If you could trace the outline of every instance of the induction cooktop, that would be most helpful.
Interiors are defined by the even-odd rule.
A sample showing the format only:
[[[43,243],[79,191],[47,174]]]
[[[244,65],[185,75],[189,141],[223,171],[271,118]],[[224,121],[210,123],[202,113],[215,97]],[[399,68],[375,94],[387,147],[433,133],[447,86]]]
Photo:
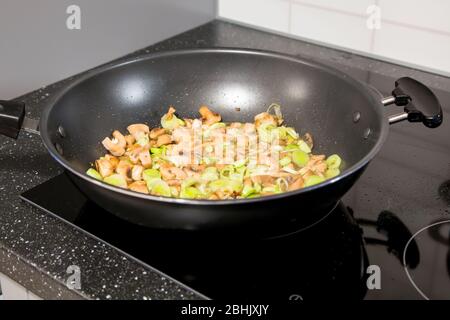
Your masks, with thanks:
[[[310,228],[266,238],[238,237],[232,234],[225,237],[191,231],[181,232],[154,230],[127,222],[106,211],[87,199],[75,186],[66,174],[62,174],[22,194],[24,200],[60,218],[114,246],[143,262],[162,271],[210,298],[217,299],[236,298],[244,300],[267,299],[287,300],[338,299],[389,298],[392,293],[384,283],[396,282],[397,288],[409,298],[450,298],[450,221],[438,221],[413,234],[395,213],[388,211],[380,212],[376,219],[356,218],[352,208],[341,202],[321,221]],[[385,257],[371,260],[370,255],[380,255],[379,251],[383,252]],[[418,247],[427,246],[434,250],[422,250]],[[385,270],[397,276],[385,276]]]
[[[23,199],[118,248],[139,260],[158,269],[210,298],[238,298],[250,300],[260,298],[300,300],[317,299],[450,299],[450,122],[447,118],[450,101],[450,90],[441,90],[429,84],[440,100],[444,110],[444,122],[439,128],[431,130],[419,124],[403,122],[391,126],[388,138],[378,155],[373,159],[362,176],[336,207],[325,214],[326,218],[306,230],[298,231],[280,232],[277,237],[252,239],[237,237],[233,234],[223,237],[194,233],[163,232],[133,225],[103,210],[85,198],[64,173],[24,193]],[[366,83],[380,91],[380,96],[388,96],[396,79],[391,77],[367,71]],[[387,107],[386,114],[397,113],[396,107]]]

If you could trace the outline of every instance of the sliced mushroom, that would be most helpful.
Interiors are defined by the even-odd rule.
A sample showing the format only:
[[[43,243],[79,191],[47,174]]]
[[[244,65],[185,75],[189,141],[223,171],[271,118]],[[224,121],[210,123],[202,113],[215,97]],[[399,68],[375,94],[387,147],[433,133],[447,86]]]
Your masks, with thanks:
[[[299,170],[299,174],[301,175],[304,180],[306,180],[309,176],[314,175],[314,173],[309,167],[305,167]]]
[[[129,189],[133,191],[142,193],[147,194],[149,193],[148,190],[147,186],[145,181],[135,181],[129,185]]]
[[[305,136],[304,134],[303,139],[305,142],[309,147],[311,150],[313,147],[313,140],[312,136],[308,133],[305,133]]]
[[[183,120],[185,123],[185,125],[187,128],[191,128],[192,126],[192,121],[194,120],[185,118]]]
[[[139,155],[139,160],[140,160],[142,165],[144,168],[148,168],[151,167],[152,163],[152,159],[150,154],[148,150],[143,150]]]
[[[114,169],[116,168],[119,162],[119,159],[116,157],[109,154],[107,154],[103,157],[106,159],[111,163]]]
[[[160,167],[161,177],[165,180],[171,180],[175,179],[175,174],[170,170],[172,167],[171,165],[167,163],[163,163]]]
[[[195,178],[195,179],[199,179],[201,178],[201,174],[195,171],[191,170],[187,168],[184,168],[183,170],[186,175],[186,177]]]
[[[158,137],[157,140],[156,146],[159,147],[163,145],[166,145],[171,143],[172,141],[172,139],[171,135],[165,134]]]
[[[181,169],[176,167],[174,167],[173,166],[172,171],[175,175],[176,179],[183,180],[187,178],[187,174]]]
[[[140,153],[145,149],[143,147],[137,144],[135,144],[128,148],[128,150],[126,151],[126,155],[129,157],[130,161],[134,164],[137,164],[139,161],[139,157]]]
[[[192,137],[193,133],[191,129],[184,127],[180,127],[173,130],[171,136],[173,142],[180,143],[187,143],[192,140]]]
[[[274,116],[266,112],[264,112],[259,114],[254,117],[255,123],[255,127],[257,128],[262,124],[268,124],[276,126],[278,125],[277,118]]]
[[[234,122],[229,125],[230,128],[234,128],[238,129],[242,127],[243,124],[239,122]]]
[[[150,135],[149,135],[151,139],[155,139],[164,134],[165,134],[166,130],[163,128],[155,128],[150,131]]]
[[[188,175],[181,169],[176,167],[169,164],[162,164],[160,168],[161,175],[163,179],[168,181],[171,180],[177,179],[178,180],[182,180],[186,179]]]
[[[221,116],[218,114],[213,112],[206,106],[201,106],[199,110],[199,112],[202,117],[203,124],[208,125],[210,125],[221,121]]]
[[[252,123],[245,123],[243,128],[246,135],[247,133],[247,135],[255,133],[256,131],[255,125]]]
[[[115,130],[112,134],[115,140],[114,142],[118,144],[121,147],[125,148],[127,143],[125,137],[117,130]]]
[[[201,129],[202,127],[202,121],[198,119],[194,119],[192,122],[192,129]]]
[[[325,160],[326,156],[325,158],[325,155],[311,155],[310,157],[310,161],[312,161],[316,162]]]
[[[323,175],[327,169],[327,163],[326,165],[325,161],[321,161],[317,163],[311,168],[315,173],[316,171],[316,174]]]
[[[127,181],[131,181],[132,179],[132,167],[133,167],[131,163],[127,161],[121,160],[117,166],[116,171],[115,169],[116,173],[117,173],[121,175],[127,179]]]
[[[269,175],[259,175],[255,176],[252,176],[251,179],[254,183],[256,183],[260,184],[265,187],[272,186],[273,186],[274,180],[275,180],[274,177],[273,177]]]
[[[181,185],[181,181],[176,179],[171,179],[173,180],[168,180],[166,181],[169,186],[179,186]]]
[[[114,173],[114,166],[108,159],[104,158],[101,158],[95,161],[95,165],[97,170],[103,178],[109,176]]]
[[[168,112],[166,114],[168,120],[170,120],[173,115],[175,114],[176,110],[173,106],[169,106]]]
[[[127,129],[132,136],[136,139],[136,141],[144,137],[149,133],[150,129],[147,125],[143,124],[133,124],[129,126],[128,125]]]
[[[288,191],[290,191],[302,188],[304,184],[304,181],[302,177],[300,176],[298,176],[289,186]]]
[[[144,167],[140,165],[134,165],[132,168],[132,179],[136,181],[138,181],[142,180],[142,174],[144,170]]]
[[[201,171],[205,170],[206,166],[205,164],[192,164],[191,166],[190,164],[190,169],[195,172],[203,172]]]
[[[122,156],[125,152],[125,148],[127,144],[125,137],[118,131],[117,130],[112,133],[113,137],[112,141],[109,137],[107,137],[102,141],[103,146],[113,155],[116,156]]]
[[[131,135],[126,135],[125,138],[128,147],[132,146],[136,141],[136,139]]]

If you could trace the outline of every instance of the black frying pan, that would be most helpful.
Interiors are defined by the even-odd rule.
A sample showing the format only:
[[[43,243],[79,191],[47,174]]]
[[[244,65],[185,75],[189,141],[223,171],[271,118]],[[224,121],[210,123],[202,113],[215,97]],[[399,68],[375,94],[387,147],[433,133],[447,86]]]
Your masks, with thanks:
[[[132,222],[154,228],[194,230],[213,230],[235,228],[248,230],[287,224],[306,227],[322,219],[355,182],[381,147],[388,133],[389,124],[403,120],[422,123],[431,128],[439,126],[443,118],[440,104],[434,94],[425,86],[410,78],[401,78],[396,82],[392,97],[382,99],[376,92],[341,72],[309,61],[269,52],[234,49],[196,49],[152,54],[116,65],[102,67],[78,80],[49,102],[40,119],[39,128],[42,139],[49,152],[67,171],[77,186],[92,200],[109,211]],[[254,115],[265,111],[273,101],[281,104],[285,122],[302,133],[311,132],[315,141],[315,153],[338,154],[343,158],[345,168],[341,175],[318,185],[282,194],[252,199],[228,200],[192,200],[168,198],[141,194],[109,185],[86,176],[85,172],[91,162],[106,152],[99,142],[115,129],[124,131],[128,124],[140,122],[148,123],[152,127],[156,126],[170,104],[175,105],[178,113],[184,117],[198,117],[198,106],[205,103],[222,115],[224,121],[252,121]],[[18,135],[24,116],[24,107],[21,103],[1,101],[0,106],[0,132],[14,138]],[[390,104],[405,105],[403,113],[387,118],[383,117],[383,107]]]

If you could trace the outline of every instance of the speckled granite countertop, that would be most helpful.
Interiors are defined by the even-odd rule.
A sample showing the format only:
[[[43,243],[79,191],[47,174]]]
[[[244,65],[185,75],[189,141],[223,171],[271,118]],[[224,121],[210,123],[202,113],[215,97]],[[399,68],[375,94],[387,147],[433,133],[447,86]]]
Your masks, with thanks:
[[[17,142],[0,136],[0,271],[15,280],[34,293],[45,299],[85,298],[90,299],[201,299],[205,297],[178,282],[76,229],[70,225],[30,206],[19,199],[20,193],[49,179],[62,172],[61,168],[48,155],[39,137],[22,132]],[[383,79],[408,75],[412,76],[437,90],[449,90],[450,80],[444,77],[395,65],[324,47],[219,21],[212,22],[119,59],[122,60],[158,51],[198,47],[242,47],[264,49],[297,55],[329,64],[373,85],[386,93],[392,88],[392,82],[383,81]],[[28,117],[37,119],[48,99],[74,80],[77,76],[40,89],[18,98],[26,103]],[[82,270],[82,290],[70,290],[65,286],[66,268],[70,265],[78,265]],[[368,81],[368,76],[373,77],[372,81]]]

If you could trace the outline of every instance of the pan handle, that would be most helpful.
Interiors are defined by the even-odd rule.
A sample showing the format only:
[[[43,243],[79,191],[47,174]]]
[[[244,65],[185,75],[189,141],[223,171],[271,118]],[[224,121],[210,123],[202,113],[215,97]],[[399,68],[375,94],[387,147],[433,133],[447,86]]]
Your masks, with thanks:
[[[38,128],[38,120],[28,119],[30,118],[25,117],[25,105],[23,102],[8,100],[0,100],[0,135],[5,135],[16,140],[22,127],[25,131],[33,133],[39,133]]]
[[[392,124],[402,121],[407,120],[410,122],[422,122],[426,127],[433,128],[440,126],[443,120],[443,113],[441,105],[434,93],[425,85],[409,77],[404,77],[399,79],[395,83],[395,88],[392,92],[392,96],[384,98],[381,102],[386,106],[388,105],[395,104],[398,106],[404,106],[404,112],[389,117],[389,123]]]

